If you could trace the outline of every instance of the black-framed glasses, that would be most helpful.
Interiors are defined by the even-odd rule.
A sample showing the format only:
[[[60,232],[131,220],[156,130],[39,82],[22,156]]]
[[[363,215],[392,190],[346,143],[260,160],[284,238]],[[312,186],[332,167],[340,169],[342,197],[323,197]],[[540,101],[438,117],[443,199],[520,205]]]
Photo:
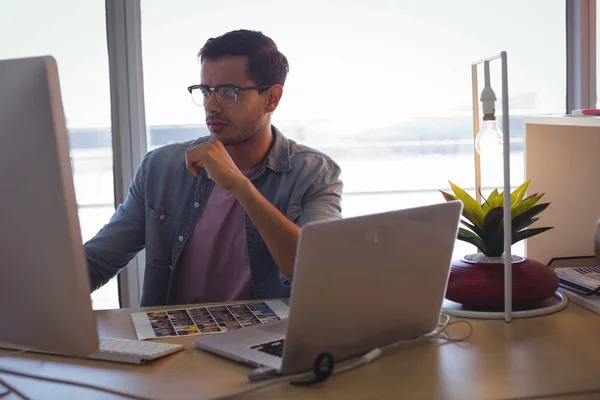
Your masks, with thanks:
[[[269,88],[269,85],[245,87],[240,87],[229,84],[224,84],[211,88],[205,85],[192,85],[187,88],[188,92],[190,93],[195,104],[199,106],[205,106],[210,98],[210,94],[214,91],[218,102],[224,106],[233,106],[237,100],[238,94],[243,91],[256,90],[260,93]]]

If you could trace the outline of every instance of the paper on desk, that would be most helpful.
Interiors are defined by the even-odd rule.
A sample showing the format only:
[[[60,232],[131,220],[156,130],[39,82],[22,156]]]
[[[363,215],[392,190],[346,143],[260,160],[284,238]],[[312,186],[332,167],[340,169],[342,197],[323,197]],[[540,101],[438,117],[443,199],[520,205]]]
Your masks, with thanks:
[[[588,267],[566,268],[556,268],[555,271],[559,278],[579,285],[591,290],[595,290],[600,287],[600,267]]]
[[[289,308],[282,300],[257,301],[256,302],[238,303],[214,306],[186,308],[169,310],[162,310],[150,312],[130,313],[139,340],[143,340],[167,337],[210,334],[214,334],[258,324],[264,324],[277,321],[288,316]]]

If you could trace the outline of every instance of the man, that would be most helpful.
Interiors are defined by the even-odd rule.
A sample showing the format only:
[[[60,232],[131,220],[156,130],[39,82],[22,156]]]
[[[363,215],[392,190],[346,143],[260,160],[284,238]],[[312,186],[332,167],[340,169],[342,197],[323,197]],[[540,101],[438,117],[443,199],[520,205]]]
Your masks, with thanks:
[[[238,30],[208,40],[199,53],[201,64],[201,84],[187,88],[204,108],[210,136],[184,143],[168,145],[149,152],[143,159],[126,198],[109,222],[85,247],[93,291],[105,284],[141,250],[146,248],[146,263],[141,306],[289,297],[297,243],[300,227],[311,221],[341,218],[341,169],[326,155],[288,139],[271,124],[271,116],[279,104],[288,70],[288,61],[271,39],[256,31]]]

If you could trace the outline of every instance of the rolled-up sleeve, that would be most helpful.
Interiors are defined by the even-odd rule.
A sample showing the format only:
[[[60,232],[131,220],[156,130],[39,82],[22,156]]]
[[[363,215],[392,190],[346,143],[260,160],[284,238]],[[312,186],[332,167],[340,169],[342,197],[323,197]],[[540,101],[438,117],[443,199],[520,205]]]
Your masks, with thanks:
[[[304,196],[301,208],[301,214],[296,222],[301,227],[311,222],[338,219],[342,219],[341,208],[341,204],[343,184],[340,178],[341,174],[341,170],[339,166],[332,161],[328,161],[321,169],[316,178]]]
[[[137,171],[124,202],[119,206],[110,220],[94,237],[84,244],[84,249],[87,260],[92,292],[106,283],[128,264],[145,245],[145,200],[144,202],[146,157]]]
[[[341,200],[342,200],[343,184],[341,180],[341,169],[335,162],[328,160],[320,170],[312,184],[303,197],[301,208],[301,214],[295,222],[300,227],[312,222],[341,219],[342,215]],[[291,286],[292,278],[280,272],[281,283],[285,286]]]

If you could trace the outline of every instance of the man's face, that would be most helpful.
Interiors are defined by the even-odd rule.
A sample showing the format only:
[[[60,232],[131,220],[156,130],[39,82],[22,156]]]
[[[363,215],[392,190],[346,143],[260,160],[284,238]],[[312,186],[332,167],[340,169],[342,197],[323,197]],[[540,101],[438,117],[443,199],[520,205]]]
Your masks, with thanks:
[[[256,90],[245,90],[237,94],[235,103],[229,106],[218,101],[216,92],[212,91],[205,105],[206,122],[212,136],[220,141],[225,145],[235,145],[243,143],[254,136],[266,122],[267,110],[268,90],[261,94]],[[204,60],[201,69],[201,84],[213,88],[223,85],[232,85],[240,88],[258,86],[247,75],[247,58],[230,56],[212,60]]]

